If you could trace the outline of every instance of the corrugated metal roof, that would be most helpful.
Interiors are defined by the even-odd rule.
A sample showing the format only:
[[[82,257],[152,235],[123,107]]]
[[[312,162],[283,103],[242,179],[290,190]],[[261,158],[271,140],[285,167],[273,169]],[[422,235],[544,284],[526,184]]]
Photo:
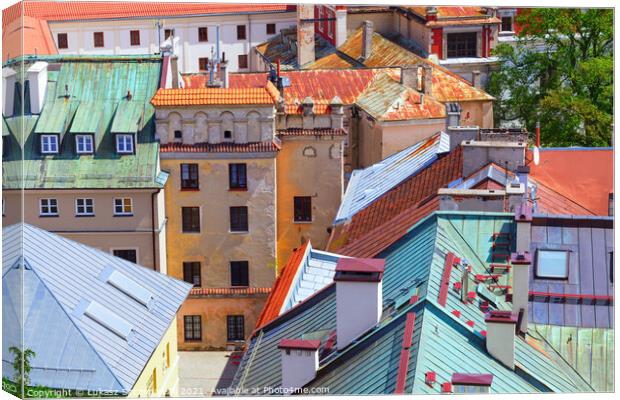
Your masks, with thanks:
[[[81,102],[78,107],[68,132],[76,134],[85,133],[94,134],[99,131],[99,126],[102,116],[102,111],[98,104],[94,102]]]
[[[3,376],[12,379],[11,359],[7,349],[19,341],[7,322],[19,320],[19,302],[15,295],[20,293],[19,281],[23,279],[24,291],[23,305],[25,317],[24,346],[35,351],[36,355],[32,360],[31,384],[57,388],[83,390],[105,390],[130,391],[162,337],[173,321],[179,308],[191,289],[191,285],[116,257],[109,254],[26,224],[17,224],[3,229],[3,319]],[[126,340],[105,326],[114,327],[117,319],[125,322],[132,330]],[[111,316],[108,322],[106,313],[93,313],[94,319],[84,314],[85,308],[92,301],[107,309]],[[126,285],[121,288],[110,284],[106,278],[113,272],[119,275]],[[152,299],[146,306],[131,296],[139,291],[148,292]]]
[[[145,106],[144,101],[120,101],[116,107],[116,111],[113,118],[111,130],[112,133],[136,134],[141,128],[141,124]]]
[[[437,133],[431,137],[390,156],[382,161],[362,170],[353,171],[344,196],[334,222],[336,225],[349,219],[355,214],[401,182],[424,168],[437,159],[438,155],[449,151],[449,136],[444,133]]]
[[[40,134],[57,134],[62,135],[64,134],[71,119],[72,110],[71,103],[68,99],[62,97],[46,104],[39,118],[34,132]],[[75,112],[75,108],[74,106],[73,112]]]

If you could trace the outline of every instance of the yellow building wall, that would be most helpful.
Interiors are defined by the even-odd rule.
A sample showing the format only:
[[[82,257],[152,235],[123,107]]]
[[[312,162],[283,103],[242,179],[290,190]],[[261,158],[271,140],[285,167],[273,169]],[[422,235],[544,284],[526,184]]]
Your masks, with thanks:
[[[177,349],[177,322],[175,318],[169,327],[138,378],[128,396],[129,398],[144,397],[161,397],[170,396],[174,397],[179,395],[179,359]],[[151,377],[154,377],[155,389],[151,384]]]
[[[313,248],[324,249],[329,238],[328,228],[330,228],[341,201],[343,189],[343,168],[342,147],[344,136],[299,136],[295,137],[282,137],[282,148],[277,157],[277,163],[278,207],[277,212],[278,230],[278,268],[281,269],[285,265],[293,250],[305,242],[311,240]],[[312,205],[312,222],[294,222],[294,196],[310,196]]]

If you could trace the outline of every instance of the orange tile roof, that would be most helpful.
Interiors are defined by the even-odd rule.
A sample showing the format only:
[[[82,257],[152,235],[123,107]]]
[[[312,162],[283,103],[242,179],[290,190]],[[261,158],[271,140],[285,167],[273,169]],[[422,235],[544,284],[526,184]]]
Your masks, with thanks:
[[[347,132],[343,129],[320,128],[310,129],[292,128],[287,129],[277,130],[276,134],[279,136],[336,136],[346,136]]]
[[[160,145],[160,152],[163,153],[246,153],[250,152],[257,153],[263,153],[276,152],[280,150],[279,145],[273,142],[257,142],[253,143],[218,143],[214,144],[206,143],[187,144],[181,143],[168,143]]]
[[[235,296],[244,295],[254,295],[271,294],[271,288],[251,287],[238,287],[216,288],[210,288],[196,287],[191,289],[190,296],[224,296],[237,295]]]
[[[310,242],[306,243],[294,251],[285,265],[276,281],[256,324],[257,329],[263,326],[278,317],[286,299],[291,285],[294,279],[300,264],[302,261]]]
[[[480,7],[472,6],[459,7],[455,6],[442,6],[436,7],[437,13],[437,18],[467,18],[485,16],[486,14],[484,10]],[[427,17],[427,6],[418,6],[416,7],[404,7],[407,9],[423,17]]]
[[[2,48],[2,60],[5,62],[10,59],[25,55],[35,54],[40,55],[49,55],[57,53],[56,45],[52,39],[46,22],[41,20],[29,17],[19,18],[3,27],[2,38],[3,45]]]
[[[613,149],[607,148],[588,148],[546,149],[542,148],[540,152],[540,161],[539,165],[530,164],[532,178],[559,194],[570,199],[593,214],[603,216],[608,215],[608,195],[614,191],[614,166]]]
[[[276,88],[275,92],[268,87],[273,84],[265,82],[265,86],[261,88],[257,87],[243,88],[192,88],[166,89],[160,88],[150,102],[155,106],[183,106],[206,105],[261,105],[276,104],[278,94]]]

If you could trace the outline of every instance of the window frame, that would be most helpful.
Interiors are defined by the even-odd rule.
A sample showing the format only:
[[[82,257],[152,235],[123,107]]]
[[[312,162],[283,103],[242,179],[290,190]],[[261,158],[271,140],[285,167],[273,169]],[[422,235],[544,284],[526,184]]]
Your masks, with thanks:
[[[478,32],[474,31],[475,32],[453,32],[447,33],[446,38],[446,58],[478,58],[478,39],[479,37]],[[461,43],[458,42],[467,43],[468,39],[470,41],[472,36],[474,39],[473,44],[473,48],[467,46],[463,49],[451,49],[451,47],[457,46]],[[473,54],[471,51],[473,50]]]
[[[133,199],[130,197],[118,197],[113,199],[113,206],[114,216],[133,216]],[[118,212],[117,209],[118,206],[120,206],[122,210],[121,212]],[[126,211],[127,204],[129,205],[129,207],[130,211]],[[121,202],[120,204],[116,204],[119,199]],[[129,201],[128,203],[125,201],[127,200]]]
[[[115,145],[117,154],[134,154],[134,135],[130,134],[116,134],[116,138],[115,142],[116,146]],[[121,149],[120,146],[121,143],[123,143],[124,149]],[[130,144],[130,149],[126,148],[128,143]],[[129,142],[127,142],[126,138],[130,138]],[[121,140],[122,137],[125,140]]]
[[[297,223],[305,223],[312,222],[312,196],[294,196],[293,213],[293,221]],[[298,215],[298,210],[302,212]]]
[[[243,260],[241,261],[230,261],[230,277],[231,287],[249,287],[249,281],[250,283],[249,274],[249,261]]]
[[[237,40],[247,40],[247,27],[245,24],[241,24],[236,26],[237,38]]]
[[[554,280],[567,281],[569,277],[570,271],[570,250],[564,249],[553,249],[544,248],[536,250],[536,255],[535,277],[538,279]],[[541,271],[541,253],[564,253],[566,258],[565,265],[565,276],[556,275],[545,273]]]
[[[247,163],[229,163],[229,190],[248,190],[247,179]]]
[[[231,342],[244,341],[245,339],[245,319],[244,315],[227,315],[226,319],[227,331],[227,341]],[[241,322],[241,324],[238,323]],[[241,335],[238,334],[241,333]]]
[[[105,46],[105,36],[103,31],[96,31],[98,32],[93,32],[93,47],[96,48],[104,48]],[[100,38],[100,43],[99,41]]]
[[[59,154],[60,150],[59,136],[55,134],[42,134],[40,140],[41,154]],[[45,140],[45,139],[49,139],[48,146],[48,148],[51,148],[52,142],[54,143],[56,148],[55,151],[51,150],[52,149],[45,150],[46,145]]]
[[[500,32],[503,33],[510,33],[514,32],[514,17],[511,15],[504,15],[500,17]],[[510,20],[510,29],[508,30],[504,29],[504,21],[505,19]]]
[[[75,198],[75,213],[76,217],[90,217],[95,216],[95,204],[93,198]],[[80,213],[80,206],[84,210]],[[90,201],[90,205],[86,204],[89,199]],[[82,205],[79,204],[80,201],[84,201]],[[88,208],[92,209],[89,213]]]
[[[57,45],[59,50],[62,49],[67,49],[69,48],[68,43],[68,33],[63,32],[59,32],[58,34],[57,32]],[[63,40],[61,40],[61,37],[63,37]],[[64,43],[64,47],[63,45]]]
[[[249,233],[249,211],[247,206],[229,206],[229,225],[230,233]],[[237,220],[235,225],[233,225],[233,215],[234,215],[233,211],[242,211],[243,209],[246,213],[242,213],[234,214]],[[245,215],[245,221],[241,221],[239,218],[243,215]],[[245,227],[245,230],[241,229]],[[240,222],[244,222],[243,224]]]
[[[247,54],[239,54],[238,57],[238,68],[241,69],[248,69],[249,67],[249,58]]]
[[[79,134],[75,136],[76,155],[77,154],[94,154],[94,139],[93,135],[89,134]],[[90,144],[90,150],[80,150],[80,139],[84,139],[83,145],[87,143],[87,140]]]
[[[58,200],[55,198],[39,198],[39,217],[58,217],[59,213]],[[47,208],[47,211],[44,211],[44,207]],[[44,205],[44,200],[48,204]],[[55,211],[52,211],[52,208],[55,208]]]
[[[167,28],[169,29],[164,29],[164,40],[166,40],[171,36],[175,37],[175,29],[173,28]]]
[[[138,248],[134,247],[127,248],[123,247],[124,248],[111,248],[111,254],[116,257],[120,258],[126,261],[138,264],[139,257],[139,253]],[[133,261],[129,259],[116,254],[114,253],[116,252],[132,252],[134,253],[135,261]]]
[[[184,315],[183,332],[185,342],[198,342],[202,341],[202,315]],[[191,337],[188,337],[188,319],[190,322],[189,324],[191,328]],[[196,337],[196,329],[198,332],[198,337]]]
[[[140,46],[141,44],[140,30],[131,30],[129,31],[130,35],[130,46]],[[137,41],[135,40],[136,38],[137,40]]]
[[[201,233],[201,207],[197,206],[181,206],[181,233]],[[186,229],[185,220],[185,210],[192,211],[197,210],[198,213],[197,218],[197,229]],[[191,219],[194,220],[194,215],[191,215]],[[190,228],[196,228],[193,224]]]
[[[267,23],[266,26],[266,35],[275,35],[276,33],[276,24],[274,23]],[[272,33],[270,29],[270,28],[272,27],[273,28]]]
[[[198,67],[199,71],[208,71],[209,58],[207,57],[199,57],[198,60]]]
[[[202,280],[201,267],[201,261],[183,261],[183,280],[188,283],[192,284],[195,287],[201,287]],[[198,278],[196,283],[194,279],[196,277]],[[197,266],[197,272],[195,269]]]
[[[198,27],[198,42],[202,42],[202,43],[210,41],[208,39],[208,27]]]
[[[199,168],[198,164],[194,163],[180,163],[180,170],[181,190],[199,190],[200,186],[199,181]],[[186,167],[188,168],[187,172],[188,178],[184,178],[184,168]],[[195,177],[191,177],[194,175],[195,173]]]

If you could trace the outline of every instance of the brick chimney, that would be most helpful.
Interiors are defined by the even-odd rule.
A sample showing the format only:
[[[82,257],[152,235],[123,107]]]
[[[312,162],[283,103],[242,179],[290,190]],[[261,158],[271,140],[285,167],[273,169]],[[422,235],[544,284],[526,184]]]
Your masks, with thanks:
[[[315,61],[315,48],[314,13],[314,5],[310,4],[297,4],[297,60],[300,67]]]
[[[346,347],[356,339],[379,323],[382,312],[382,279],[385,266],[385,260],[379,259],[347,258],[341,258],[336,265],[336,273],[334,279],[336,283],[336,304],[337,346],[339,350]]]
[[[525,251],[511,254],[512,276],[513,283],[512,286],[512,312],[520,316],[520,322],[518,327],[517,327],[520,332],[527,332],[528,326],[528,312],[529,290],[529,272],[531,264],[531,256],[529,252]]]
[[[372,21],[365,20],[362,24],[362,44],[361,59],[366,60],[371,56],[372,52],[372,47],[373,25]]]
[[[486,348],[489,354],[501,363],[510,369],[514,369],[515,365],[515,326],[517,322],[517,315],[510,311],[505,311],[493,310],[486,316],[485,321],[487,326],[486,343]]]
[[[405,86],[406,86],[415,90],[419,90],[418,79],[418,72],[419,67],[417,64],[412,66],[407,66],[401,67],[400,83]]]
[[[282,378],[281,387],[292,393],[296,390],[301,388],[310,382],[315,378],[319,365],[319,361],[318,350],[320,346],[320,340],[281,339],[278,347],[281,353],[281,368]]]

